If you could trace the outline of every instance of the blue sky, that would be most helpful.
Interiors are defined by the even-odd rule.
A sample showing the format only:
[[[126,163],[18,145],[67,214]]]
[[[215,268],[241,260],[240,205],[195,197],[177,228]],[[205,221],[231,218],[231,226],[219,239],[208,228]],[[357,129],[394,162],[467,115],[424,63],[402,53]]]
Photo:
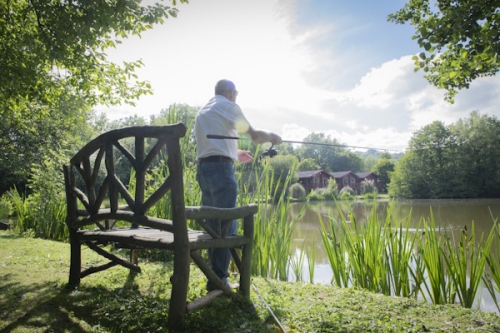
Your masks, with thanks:
[[[163,24],[143,34],[141,38],[130,38],[116,49],[107,52],[109,59],[117,63],[141,59],[145,65],[138,73],[141,79],[151,81],[155,95],[142,97],[135,107],[96,108],[112,119],[136,115],[147,118],[174,103],[185,103],[199,108],[211,98],[216,81],[223,78],[233,80],[239,91],[238,102],[253,127],[274,131],[287,140],[302,140],[311,132],[323,132],[348,145],[404,150],[413,132],[437,119],[449,124],[468,116],[473,109],[499,118],[500,81],[498,77],[484,78],[473,82],[470,89],[460,92],[454,105],[444,102],[444,92],[429,85],[420,72],[415,73],[411,57],[420,52],[416,41],[412,41],[413,27],[387,22],[387,16],[405,5],[403,0],[363,0],[349,1],[327,0],[190,0],[188,4],[180,4],[178,17],[169,19]],[[145,0],[144,5],[154,1]]]

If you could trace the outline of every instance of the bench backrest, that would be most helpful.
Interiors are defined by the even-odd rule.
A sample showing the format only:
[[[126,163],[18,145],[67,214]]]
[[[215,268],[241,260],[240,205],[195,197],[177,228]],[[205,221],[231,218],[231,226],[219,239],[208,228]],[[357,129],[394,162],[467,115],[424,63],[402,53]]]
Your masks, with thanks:
[[[74,230],[86,225],[94,224],[105,230],[111,226],[101,221],[116,220],[127,221],[135,225],[141,225],[149,209],[170,191],[172,210],[173,231],[186,232],[186,226],[182,163],[179,143],[179,139],[186,134],[186,126],[180,123],[175,125],[159,126],[140,126],[117,129],[101,135],[84,146],[70,161],[70,165],[64,167],[65,181],[68,213],[66,222],[69,228]],[[146,198],[145,194],[147,174],[150,170],[151,164],[159,155],[161,151],[166,152],[169,175],[153,194]],[[117,176],[115,168],[117,157],[126,158],[135,172],[135,188],[130,192]],[[122,142],[132,137],[135,142],[133,152],[126,149]],[[119,207],[120,197],[126,200],[127,208]],[[103,210],[102,205],[105,200],[109,200],[109,208]],[[153,145],[150,150],[146,151],[147,145]]]

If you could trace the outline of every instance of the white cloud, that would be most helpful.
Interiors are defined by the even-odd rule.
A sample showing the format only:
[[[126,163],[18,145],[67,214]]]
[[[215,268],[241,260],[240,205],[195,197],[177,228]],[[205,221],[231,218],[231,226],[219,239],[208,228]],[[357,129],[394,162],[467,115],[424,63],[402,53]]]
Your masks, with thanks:
[[[191,0],[189,5],[181,5],[178,18],[168,20],[165,24],[145,33],[142,39],[133,38],[108,54],[113,61],[142,59],[145,65],[139,72],[140,77],[150,80],[155,92],[154,96],[143,97],[137,104],[138,113],[142,115],[154,114],[174,103],[185,103],[202,106],[213,94],[213,88],[217,80],[225,78],[235,81],[240,94],[237,101],[244,109],[273,110],[280,108],[294,109],[298,111],[310,109],[316,102],[322,93],[307,86],[301,77],[303,72],[315,65],[303,41],[318,32],[306,31],[300,35],[291,36],[289,32],[290,16],[279,7],[279,0],[259,0],[250,2],[245,0],[219,0],[213,1]],[[129,106],[120,108],[130,110]]]
[[[278,132],[284,139],[301,141],[311,132],[324,132],[348,145],[375,147],[401,150],[405,148],[412,132],[435,120],[440,120],[448,124],[466,116],[473,110],[499,116],[500,81],[498,77],[480,79],[472,83],[470,90],[460,92],[454,105],[444,102],[444,91],[431,87],[420,72],[414,73],[411,55],[390,59],[371,68],[359,77],[360,59],[370,59],[372,54],[357,54],[351,57],[353,50],[358,50],[357,41],[344,35],[352,30],[348,27],[339,27],[339,23],[316,23],[306,27],[298,25],[296,3],[292,0],[212,0],[190,0],[189,5],[179,5],[180,12],[177,19],[169,19],[165,24],[145,33],[141,39],[133,37],[108,55],[114,61],[143,59],[145,66],[138,74],[152,83],[155,95],[142,97],[136,108],[126,107],[107,109],[109,118],[115,119],[135,114],[147,117],[174,103],[186,103],[193,106],[201,106],[212,96],[214,83],[221,78],[233,79],[239,91],[238,102],[253,126]],[[317,47],[321,43],[330,47]],[[350,84],[345,79],[348,74]]]
[[[311,132],[310,130],[304,127],[302,127],[296,124],[285,124],[282,128],[281,132],[284,140],[297,141],[303,141]]]

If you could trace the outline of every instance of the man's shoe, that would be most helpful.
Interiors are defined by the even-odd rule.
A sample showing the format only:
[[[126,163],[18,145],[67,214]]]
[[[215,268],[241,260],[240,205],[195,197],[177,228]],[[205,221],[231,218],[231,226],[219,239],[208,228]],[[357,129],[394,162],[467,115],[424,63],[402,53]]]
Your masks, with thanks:
[[[239,284],[237,283],[233,283],[227,282],[226,285],[231,289],[237,289],[239,288]]]
[[[225,285],[231,289],[235,289],[239,288],[239,284],[237,283],[232,283],[227,281]],[[215,290],[219,289],[217,288],[212,284],[209,281],[207,284],[207,289],[209,292]]]

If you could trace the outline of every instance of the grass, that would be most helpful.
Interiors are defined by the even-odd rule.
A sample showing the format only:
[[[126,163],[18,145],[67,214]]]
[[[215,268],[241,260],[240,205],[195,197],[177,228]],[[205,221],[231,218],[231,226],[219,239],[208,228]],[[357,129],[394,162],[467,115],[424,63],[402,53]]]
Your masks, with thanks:
[[[495,221],[487,237],[483,235],[476,239],[473,221],[471,231],[463,227],[458,241],[444,228],[436,227],[432,211],[429,219],[423,219],[418,223],[423,225],[422,232],[414,233],[410,231],[411,211],[406,221],[391,221],[392,204],[388,209],[385,223],[379,220],[376,210],[376,202],[374,200],[369,218],[362,224],[357,222],[351,209],[347,218],[337,201],[338,219],[329,214],[330,228],[328,231],[320,215],[322,241],[333,273],[333,282],[336,286],[345,287],[353,286],[390,296],[421,297],[435,304],[452,304],[458,302],[463,306],[469,308],[480,305],[483,282],[499,310],[500,306],[495,294],[498,290],[500,270],[497,257],[490,250],[500,247],[500,230]]]
[[[73,290],[66,287],[69,264],[69,244],[19,236],[3,230],[0,234],[0,332],[165,332],[170,291],[169,277],[172,271],[168,263],[142,261],[142,273],[132,276],[125,268],[117,267],[86,277],[78,289]],[[494,314],[468,309],[454,305],[433,305],[406,298],[389,297],[351,288],[339,288],[327,285],[303,283],[289,283],[254,276],[253,282],[287,332],[498,332],[500,328],[500,317]],[[220,298],[198,311],[188,314],[183,332],[277,332],[277,327],[260,298],[252,291],[251,300]],[[192,299],[204,293],[205,279],[197,269],[193,268],[188,297]],[[84,247],[83,265],[94,265],[102,259]]]

